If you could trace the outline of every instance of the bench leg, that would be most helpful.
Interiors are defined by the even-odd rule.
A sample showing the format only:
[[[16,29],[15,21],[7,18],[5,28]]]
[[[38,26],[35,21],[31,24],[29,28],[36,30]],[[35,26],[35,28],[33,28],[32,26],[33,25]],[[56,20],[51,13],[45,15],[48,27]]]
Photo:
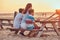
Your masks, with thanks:
[[[45,24],[47,23],[43,23],[40,29],[42,31],[39,32],[38,30],[37,37],[40,37],[43,33],[43,29],[44,29],[46,25]]]
[[[45,29],[48,30],[48,29],[45,25]]]
[[[2,24],[2,20],[0,20],[0,25],[1,29],[3,29]]]
[[[1,24],[1,29],[3,29],[2,25]]]
[[[54,30],[57,34],[59,37],[60,33],[60,32],[59,32],[57,27],[56,27],[55,23],[52,23]]]

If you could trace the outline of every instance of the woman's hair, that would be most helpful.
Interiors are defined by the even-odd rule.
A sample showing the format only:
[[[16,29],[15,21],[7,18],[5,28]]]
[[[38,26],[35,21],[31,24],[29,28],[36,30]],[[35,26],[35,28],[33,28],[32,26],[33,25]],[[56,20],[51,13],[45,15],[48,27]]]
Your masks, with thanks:
[[[25,8],[24,15],[31,6],[32,8],[32,4],[30,3],[28,3]]]

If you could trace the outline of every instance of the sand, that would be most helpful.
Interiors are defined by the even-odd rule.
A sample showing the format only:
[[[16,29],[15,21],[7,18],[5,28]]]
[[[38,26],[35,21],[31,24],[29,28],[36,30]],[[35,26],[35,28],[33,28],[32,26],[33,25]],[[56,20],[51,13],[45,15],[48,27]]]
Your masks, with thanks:
[[[55,34],[54,33],[49,35],[49,36],[43,36],[43,37],[32,37],[32,38],[26,37],[19,34],[18,34],[17,35],[13,34],[14,32],[11,32],[12,31],[6,30],[4,29],[4,30],[0,30],[0,40],[60,40],[60,36],[55,35],[56,33]],[[49,34],[49,33],[48,33]],[[54,34],[54,35],[53,35]]]

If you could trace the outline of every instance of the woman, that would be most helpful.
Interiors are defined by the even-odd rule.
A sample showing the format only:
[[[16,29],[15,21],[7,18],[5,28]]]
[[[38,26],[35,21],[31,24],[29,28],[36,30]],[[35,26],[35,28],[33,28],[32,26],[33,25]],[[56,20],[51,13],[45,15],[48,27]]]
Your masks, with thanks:
[[[20,34],[25,35],[23,34],[26,29],[27,29],[26,24],[26,22],[25,21],[29,14],[29,10],[33,9],[32,8],[32,4],[30,3],[28,3],[25,8],[24,13],[24,14],[21,24],[21,29],[22,29],[20,33]],[[34,26],[37,27],[39,27],[35,24],[34,22]],[[30,33],[29,34],[30,36]]]
[[[22,22],[25,22],[25,20],[28,14],[29,15],[28,11],[31,9],[32,9],[32,4],[30,3],[28,3],[25,8],[24,15]]]
[[[23,14],[24,14],[21,24],[21,29],[22,29],[20,33],[20,34],[24,35],[23,32],[27,29],[25,21],[27,17],[29,14],[28,10],[29,11],[31,8],[32,10],[32,4],[30,3],[29,2],[26,6]]]

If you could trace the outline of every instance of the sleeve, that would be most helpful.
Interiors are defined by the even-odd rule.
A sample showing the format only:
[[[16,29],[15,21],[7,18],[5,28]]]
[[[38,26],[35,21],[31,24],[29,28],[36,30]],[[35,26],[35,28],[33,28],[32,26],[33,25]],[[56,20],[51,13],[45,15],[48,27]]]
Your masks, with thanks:
[[[33,22],[35,22],[34,16],[33,18]]]

